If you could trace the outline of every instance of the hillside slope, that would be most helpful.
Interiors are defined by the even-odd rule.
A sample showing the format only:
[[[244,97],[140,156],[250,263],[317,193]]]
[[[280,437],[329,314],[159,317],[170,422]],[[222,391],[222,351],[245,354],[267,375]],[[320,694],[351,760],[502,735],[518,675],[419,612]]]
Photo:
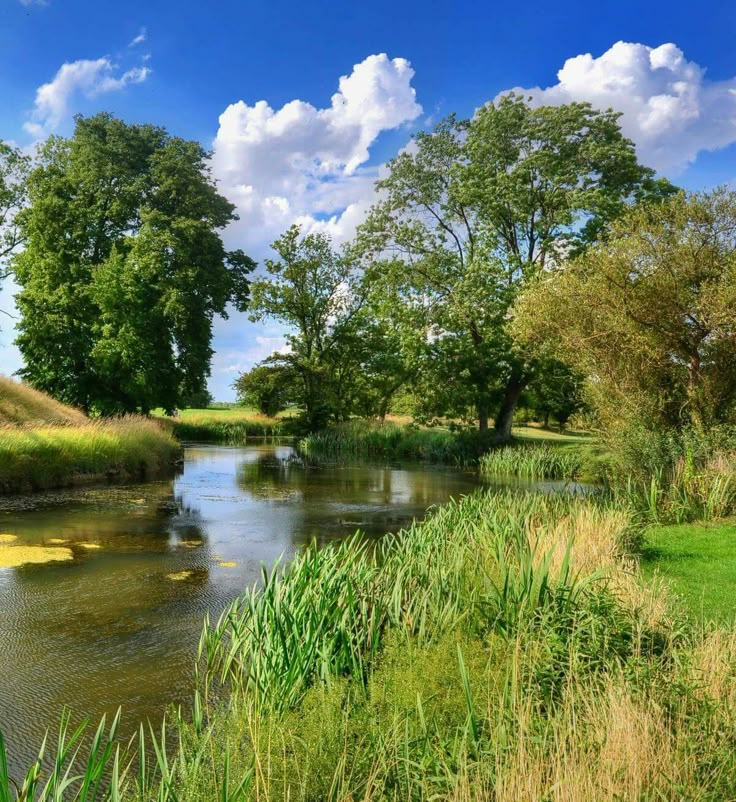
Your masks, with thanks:
[[[92,420],[79,411],[58,402],[50,397],[23,384],[0,376],[0,494],[63,487],[92,482],[138,480],[172,473],[182,450],[171,432],[155,420],[141,416],[132,416]]]
[[[82,412],[63,404],[23,383],[15,381],[5,376],[0,376],[0,426],[72,425],[81,425],[87,422],[87,418]]]

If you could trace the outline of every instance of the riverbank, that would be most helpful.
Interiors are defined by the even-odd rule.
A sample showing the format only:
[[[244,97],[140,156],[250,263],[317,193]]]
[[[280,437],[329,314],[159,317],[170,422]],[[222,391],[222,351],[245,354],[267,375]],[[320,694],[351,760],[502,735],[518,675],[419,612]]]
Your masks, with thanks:
[[[181,452],[179,443],[157,423],[145,418],[133,416],[124,418],[86,422],[78,426],[36,426],[24,428],[5,427],[0,432],[0,493],[10,494],[110,481],[128,481],[171,475]]]
[[[300,449],[306,456],[316,458],[409,460],[439,464],[463,466],[475,466],[485,453],[494,450],[493,433],[446,427],[421,427],[414,424],[400,424],[389,421],[381,423],[359,419],[335,425],[323,431],[307,435],[299,443]],[[519,454],[537,452],[535,448],[546,449],[547,453],[580,453],[591,444],[591,438],[581,435],[562,435],[546,430],[524,427],[514,430],[515,444],[500,450],[513,455],[511,475],[519,465]],[[571,462],[564,471],[570,473]],[[494,470],[489,464],[489,473]],[[563,476],[553,478],[568,478]]]
[[[159,745],[142,773],[122,779],[125,760],[101,741],[95,757],[109,770],[121,798],[250,799],[556,799],[595,800],[672,798],[727,799],[736,787],[736,667],[736,631],[730,628],[686,627],[659,585],[645,580],[632,553],[643,534],[635,515],[621,504],[530,493],[478,493],[440,508],[424,522],[378,542],[378,560],[365,542],[356,538],[337,546],[305,549],[290,565],[264,575],[263,584],[236,601],[215,626],[207,628],[200,644],[200,687],[188,723],[174,718],[167,738],[179,740],[173,755]]]
[[[139,416],[92,420],[73,408],[66,406],[23,384],[0,376],[0,493],[6,494],[65,487],[108,481],[125,481],[171,474],[180,455],[180,446],[173,436],[155,421]]]
[[[252,410],[234,407],[222,409],[191,409],[181,410],[177,417],[165,416],[161,410],[154,412],[156,419],[161,421],[179,440],[233,444],[241,444],[247,442],[249,438],[269,438],[287,435],[287,419],[269,417]]]

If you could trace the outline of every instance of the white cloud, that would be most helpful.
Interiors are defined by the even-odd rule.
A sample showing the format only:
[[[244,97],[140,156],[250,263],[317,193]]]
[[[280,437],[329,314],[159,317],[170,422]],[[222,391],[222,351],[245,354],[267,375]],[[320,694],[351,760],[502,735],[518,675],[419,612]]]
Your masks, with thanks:
[[[245,371],[249,370],[255,365],[273,354],[286,354],[291,352],[291,347],[288,342],[285,335],[269,336],[257,335],[249,341],[250,345],[242,350],[227,350],[217,353],[213,367],[213,374],[232,374],[236,376]]]
[[[557,75],[558,83],[548,88],[516,89],[532,96],[537,103],[555,105],[576,101],[586,101],[601,109],[612,108],[623,113],[620,123],[624,133],[636,143],[640,161],[673,176],[694,160],[700,151],[715,150],[736,142],[736,78],[722,81],[710,81],[705,76],[705,69],[688,60],[675,44],[669,43],[654,48],[641,44],[618,42],[596,59],[590,53],[568,59]]]
[[[219,129],[214,142],[213,169],[223,191],[238,208],[241,221],[230,234],[238,243],[258,252],[293,222],[300,222],[308,228],[323,227],[339,239],[345,238],[362,215],[372,194],[376,171],[365,167],[371,146],[382,131],[395,129],[416,118],[422,112],[411,84],[414,72],[407,60],[381,54],[370,56],[354,67],[351,75],[342,77],[328,107],[319,109],[307,102],[295,99],[275,111],[264,99],[250,106],[242,100],[228,106],[219,118]]]
[[[145,27],[141,27],[138,35],[136,36],[129,42],[128,47],[134,47],[145,42],[147,38],[147,31]]]
[[[26,7],[35,6],[42,7],[48,5],[49,0],[19,0],[21,4]]]
[[[94,60],[83,59],[63,64],[57,72],[53,80],[39,87],[36,92],[35,105],[30,119],[24,126],[25,130],[35,137],[40,137],[56,128],[68,115],[70,101],[74,95],[81,94],[87,98],[93,98],[105,93],[121,90],[128,85],[142,83],[150,73],[150,68],[138,66],[121,73],[107,57]]]

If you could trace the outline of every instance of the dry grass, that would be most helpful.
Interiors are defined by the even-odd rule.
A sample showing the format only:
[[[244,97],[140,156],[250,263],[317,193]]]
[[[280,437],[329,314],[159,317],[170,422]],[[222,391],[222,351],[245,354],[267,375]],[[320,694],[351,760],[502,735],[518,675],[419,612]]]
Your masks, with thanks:
[[[0,376],[0,427],[7,426],[23,426],[44,424],[63,425],[82,425],[87,421],[86,416],[80,411],[59,402],[47,395],[34,389],[23,383],[14,381],[5,376]]]
[[[69,486],[81,483],[111,479],[141,478],[169,470],[179,455],[180,447],[172,434],[156,421],[138,416],[91,420],[81,413],[19,383],[0,377],[0,494]]]

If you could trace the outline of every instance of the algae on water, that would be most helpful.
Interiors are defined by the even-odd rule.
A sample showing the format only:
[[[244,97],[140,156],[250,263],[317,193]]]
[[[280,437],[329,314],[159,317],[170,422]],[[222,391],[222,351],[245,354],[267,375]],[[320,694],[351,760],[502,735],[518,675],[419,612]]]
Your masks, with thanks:
[[[0,542],[0,569],[7,568],[14,568],[29,564],[42,564],[50,562],[73,560],[73,554],[69,548],[55,547],[15,545],[7,545]]]

